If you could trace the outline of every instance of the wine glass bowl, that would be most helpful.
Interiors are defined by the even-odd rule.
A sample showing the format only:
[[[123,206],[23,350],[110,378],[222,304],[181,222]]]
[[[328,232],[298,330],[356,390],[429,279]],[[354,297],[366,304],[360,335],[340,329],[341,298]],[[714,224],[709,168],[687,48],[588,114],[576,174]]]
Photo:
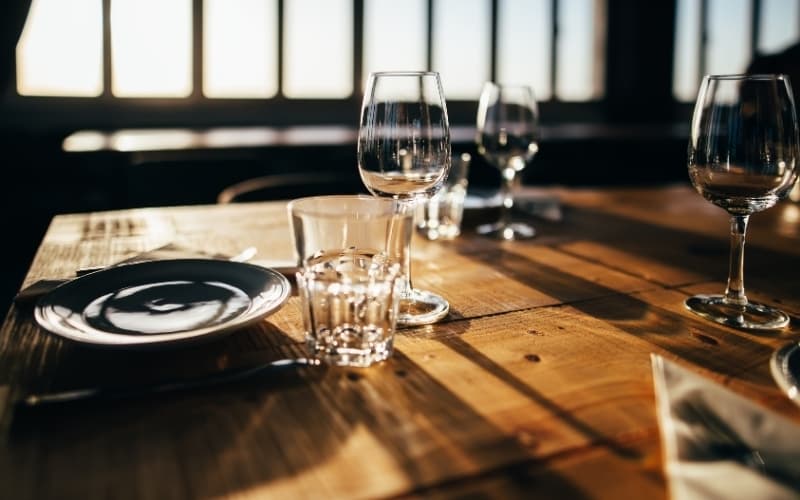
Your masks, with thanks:
[[[361,178],[368,190],[375,196],[395,199],[398,213],[413,213],[413,203],[427,198],[440,190],[449,171],[451,162],[451,149],[449,125],[445,101],[439,74],[435,72],[376,72],[369,76],[362,105],[358,139],[358,165]],[[410,279],[410,252],[406,251],[403,264],[405,281],[399,307],[398,323],[402,325],[416,325],[433,323],[444,317],[449,312],[449,305],[445,299],[430,292],[414,289]],[[407,250],[410,246],[412,232],[403,235]]]
[[[765,330],[781,329],[789,323],[790,317],[779,309],[749,301],[744,291],[744,247],[746,231],[751,214],[770,208],[787,195],[796,181],[799,156],[797,118],[790,84],[786,75],[709,75],[703,79],[694,109],[688,153],[688,169],[691,183],[704,198],[731,214],[731,251],[728,283],[724,295],[698,295],[688,298],[685,303],[689,310],[712,321],[744,329]]]
[[[513,192],[517,174],[525,168],[538,151],[538,106],[532,89],[525,85],[503,85],[487,81],[482,88],[477,115],[477,131],[476,142],[478,151],[487,162],[500,170],[502,179],[501,190],[502,199],[500,220],[496,223],[479,226],[477,232],[497,239],[510,240],[532,238],[535,234],[534,228],[522,222],[512,222]]]

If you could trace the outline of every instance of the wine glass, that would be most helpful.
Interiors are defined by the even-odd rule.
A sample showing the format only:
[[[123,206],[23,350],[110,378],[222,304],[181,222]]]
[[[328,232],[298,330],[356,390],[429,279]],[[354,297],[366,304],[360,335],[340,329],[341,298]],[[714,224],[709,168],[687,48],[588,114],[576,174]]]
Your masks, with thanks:
[[[728,211],[731,216],[731,251],[727,287],[723,295],[696,295],[685,300],[686,307],[696,314],[719,323],[746,329],[767,330],[784,328],[789,322],[789,316],[776,308],[748,301],[744,287],[744,253],[745,235],[750,215],[773,206],[790,191],[797,177],[798,152],[798,123],[790,84],[786,75],[714,75],[703,78],[694,110],[688,153],[688,169],[692,184],[706,199]]]
[[[362,105],[358,141],[358,163],[361,179],[373,195],[395,199],[398,214],[413,214],[414,204],[434,194],[441,188],[450,168],[451,148],[448,117],[439,74],[435,72],[376,72],[369,76]],[[405,248],[401,255],[405,281],[399,307],[398,322],[403,325],[417,325],[433,323],[444,317],[449,311],[449,304],[444,298],[431,292],[414,289],[410,277],[410,246],[413,225],[409,222],[408,227],[397,227],[403,233]],[[411,221],[411,217],[397,218]]]
[[[488,82],[483,87],[480,98],[477,116],[477,135],[476,140],[479,153],[491,164],[500,170],[502,179],[501,192],[502,199],[500,220],[496,223],[479,226],[476,231],[480,234],[504,240],[526,239],[535,236],[534,227],[521,222],[512,222],[513,192],[516,174],[523,169],[538,151],[538,107],[531,87],[524,85],[504,85]]]

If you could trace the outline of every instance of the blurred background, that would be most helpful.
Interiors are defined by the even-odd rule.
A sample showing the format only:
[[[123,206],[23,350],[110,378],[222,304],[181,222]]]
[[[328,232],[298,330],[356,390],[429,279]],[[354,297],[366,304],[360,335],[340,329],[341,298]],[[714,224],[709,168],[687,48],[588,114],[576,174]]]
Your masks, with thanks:
[[[13,295],[53,214],[162,205],[214,203],[224,187],[251,177],[309,171],[334,172],[357,185],[356,136],[363,86],[371,70],[429,69],[441,72],[451,121],[454,152],[471,152],[470,188],[493,190],[499,185],[499,172],[481,161],[474,147],[474,125],[480,86],[486,80],[532,84],[540,104],[542,132],[540,152],[523,174],[524,184],[585,186],[686,182],[685,150],[692,107],[701,77],[708,73],[742,73],[758,57],[790,51],[800,39],[800,0],[355,0],[5,0],[0,8],[0,145],[3,149],[4,226],[11,256],[5,263],[3,297]]]

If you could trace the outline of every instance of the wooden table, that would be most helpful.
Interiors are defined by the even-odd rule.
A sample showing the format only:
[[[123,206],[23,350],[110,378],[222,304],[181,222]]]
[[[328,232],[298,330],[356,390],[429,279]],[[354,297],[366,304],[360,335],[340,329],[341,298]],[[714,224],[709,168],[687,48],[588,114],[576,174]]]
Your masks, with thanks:
[[[413,246],[415,285],[443,294],[453,306],[449,318],[436,325],[398,331],[393,359],[369,370],[305,369],[262,381],[101,403],[77,403],[34,411],[14,411],[10,402],[28,392],[193,375],[304,353],[297,296],[263,322],[211,343],[164,352],[112,352],[73,345],[37,327],[28,308],[13,306],[0,331],[0,401],[7,401],[1,410],[0,498],[184,498],[188,497],[365,498],[403,496],[456,497],[471,495],[577,498],[660,498],[667,495],[652,385],[650,353],[660,353],[800,423],[800,410],[779,392],[770,375],[767,361],[775,348],[800,336],[800,206],[786,202],[752,218],[746,258],[746,279],[750,298],[776,303],[794,316],[792,327],[782,333],[754,334],[709,323],[684,310],[683,299],[693,292],[722,292],[727,272],[728,226],[726,214],[683,185],[648,189],[544,190],[563,201],[562,221],[533,220],[540,234],[529,242],[493,242],[468,232],[454,242],[429,242],[416,237]],[[230,255],[251,244],[259,248],[257,259],[287,260],[292,257],[284,202],[148,209],[56,216],[33,261],[26,283],[45,277],[69,277],[79,267],[107,265],[168,243]],[[469,213],[470,225],[495,214]]]

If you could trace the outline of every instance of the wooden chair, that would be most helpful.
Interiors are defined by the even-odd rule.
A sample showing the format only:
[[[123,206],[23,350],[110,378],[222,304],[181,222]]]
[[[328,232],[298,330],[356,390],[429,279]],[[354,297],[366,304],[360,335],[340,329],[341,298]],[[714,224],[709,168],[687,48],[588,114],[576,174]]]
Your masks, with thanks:
[[[330,194],[366,194],[367,192],[358,176],[339,172],[325,171],[311,171],[300,173],[267,175],[242,181],[229,186],[219,193],[217,202],[223,204],[237,202],[279,200]]]

